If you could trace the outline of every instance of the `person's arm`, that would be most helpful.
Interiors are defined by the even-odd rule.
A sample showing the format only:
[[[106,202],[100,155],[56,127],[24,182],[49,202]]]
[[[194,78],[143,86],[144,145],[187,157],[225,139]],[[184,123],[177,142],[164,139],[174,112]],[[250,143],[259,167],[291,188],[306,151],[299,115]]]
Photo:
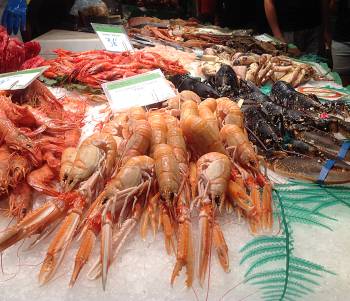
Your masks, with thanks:
[[[215,8],[214,21],[214,25],[215,25],[219,26],[221,22],[220,17],[222,11],[221,7],[222,9],[222,1],[220,0],[216,0],[214,1],[215,3]]]
[[[2,25],[6,27],[9,34],[17,34],[19,30],[19,29],[24,30],[26,26],[26,22],[27,4],[31,1],[29,0],[8,0],[7,4],[2,16],[1,23]]]
[[[327,0],[322,0],[322,20],[324,36],[324,41],[327,48],[330,48],[331,46],[332,38],[331,38],[330,19],[330,7],[333,1]]]
[[[274,37],[284,42],[285,42],[285,40],[282,33],[278,23],[278,20],[275,7],[274,0],[264,0],[264,4],[265,12],[269,25],[273,33]]]

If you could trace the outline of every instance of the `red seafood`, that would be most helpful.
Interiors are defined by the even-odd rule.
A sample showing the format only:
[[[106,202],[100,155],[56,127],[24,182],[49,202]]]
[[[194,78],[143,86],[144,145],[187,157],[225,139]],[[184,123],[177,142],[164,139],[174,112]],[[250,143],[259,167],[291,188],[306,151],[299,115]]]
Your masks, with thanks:
[[[9,37],[5,28],[0,25],[0,73],[2,73],[14,71],[27,68],[27,67],[32,68],[37,66],[37,64],[34,64],[35,60],[32,60],[31,63],[26,63],[27,61],[36,58],[37,62],[40,59],[37,57],[41,50],[40,44],[35,41],[24,43],[20,42],[17,38]],[[45,62],[41,61],[40,65]]]
[[[58,57],[47,62],[50,67],[44,74],[50,78],[65,77],[72,81],[78,81],[93,87],[99,88],[102,83],[142,73],[159,68],[167,74],[184,74],[188,72],[176,61],[169,60],[154,52],[147,52],[139,51],[132,53],[127,52],[121,53],[110,53],[103,50],[86,51],[78,53],[62,50],[56,50]]]

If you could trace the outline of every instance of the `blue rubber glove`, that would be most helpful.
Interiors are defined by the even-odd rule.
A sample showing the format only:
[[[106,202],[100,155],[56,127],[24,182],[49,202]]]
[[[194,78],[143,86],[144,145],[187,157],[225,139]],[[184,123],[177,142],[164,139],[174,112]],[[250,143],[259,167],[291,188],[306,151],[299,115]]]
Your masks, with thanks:
[[[8,34],[17,34],[20,27],[23,31],[24,30],[26,26],[26,20],[27,4],[26,0],[8,0],[7,6],[6,7],[3,13],[1,22],[3,26],[7,27]]]

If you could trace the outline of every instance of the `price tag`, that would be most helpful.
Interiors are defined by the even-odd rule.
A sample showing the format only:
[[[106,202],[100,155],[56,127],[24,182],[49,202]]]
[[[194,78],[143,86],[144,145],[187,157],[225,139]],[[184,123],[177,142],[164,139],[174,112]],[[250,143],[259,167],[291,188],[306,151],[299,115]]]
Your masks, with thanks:
[[[319,98],[332,101],[333,100],[338,100],[346,96],[348,96],[348,94],[338,91],[326,88],[305,86],[304,87],[300,87],[296,88],[297,91],[304,94],[313,94],[317,96]]]
[[[0,90],[15,90],[24,89],[28,86],[45,71],[48,67],[46,65],[45,67],[23,70],[15,72],[6,73],[0,74]]]
[[[170,98],[175,97],[175,93],[166,80],[160,69],[123,79],[103,84],[102,87],[109,101],[109,103],[113,112],[121,111],[134,106],[143,106],[164,101]]]
[[[255,39],[265,42],[270,42],[279,44],[283,43],[283,42],[267,34],[260,34],[262,35],[258,35],[254,36]]]
[[[91,23],[92,26],[107,51],[117,52],[130,51],[134,51],[134,50],[130,42],[126,32],[123,26],[105,24],[101,24]]]

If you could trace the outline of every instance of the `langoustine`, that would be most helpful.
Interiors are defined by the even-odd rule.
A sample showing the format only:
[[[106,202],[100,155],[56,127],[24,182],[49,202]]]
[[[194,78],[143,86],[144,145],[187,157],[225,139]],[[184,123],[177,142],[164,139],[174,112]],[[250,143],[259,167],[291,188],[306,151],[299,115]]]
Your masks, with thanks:
[[[49,247],[39,275],[39,281],[43,284],[50,280],[59,266],[75,234],[79,234],[82,242],[77,253],[70,286],[74,284],[81,270],[89,258],[98,236],[101,236],[101,256],[88,274],[90,279],[102,276],[102,284],[105,289],[109,267],[132,230],[141,219],[141,229],[150,221],[155,233],[157,214],[164,231],[167,253],[176,253],[176,261],[171,278],[172,285],[184,266],[187,273],[186,285],[191,287],[194,277],[194,247],[191,220],[191,203],[195,200],[199,203],[201,237],[199,277],[203,284],[209,262],[210,247],[212,242],[216,248],[224,270],[228,270],[228,250],[220,227],[215,217],[218,211],[225,207],[231,210],[234,205],[244,211],[253,232],[257,232],[266,225],[266,230],[271,224],[271,219],[262,213],[270,209],[261,200],[256,178],[249,187],[250,176],[259,176],[257,164],[250,167],[238,156],[227,156],[234,152],[227,138],[221,135],[219,129],[240,124],[241,116],[236,107],[232,106],[226,111],[220,107],[218,101],[210,99],[198,105],[196,101],[186,100],[180,103],[180,120],[166,110],[146,112],[140,108],[118,115],[122,121],[120,125],[117,116],[109,120],[115,122],[87,139],[78,147],[72,147],[64,150],[60,164],[61,168],[57,174],[65,192],[57,192],[49,185],[41,185],[47,188],[47,193],[54,198],[31,213],[15,226],[9,228],[0,238],[0,249],[3,250],[18,241],[52,225],[60,219],[64,219]],[[246,139],[243,129],[237,125],[241,139]],[[184,93],[184,97],[196,98],[189,93]],[[210,152],[213,148],[221,152]],[[188,146],[193,142],[192,149]],[[110,182],[104,181],[111,177]],[[119,140],[123,141],[117,146]],[[147,157],[149,153],[153,158]]]

